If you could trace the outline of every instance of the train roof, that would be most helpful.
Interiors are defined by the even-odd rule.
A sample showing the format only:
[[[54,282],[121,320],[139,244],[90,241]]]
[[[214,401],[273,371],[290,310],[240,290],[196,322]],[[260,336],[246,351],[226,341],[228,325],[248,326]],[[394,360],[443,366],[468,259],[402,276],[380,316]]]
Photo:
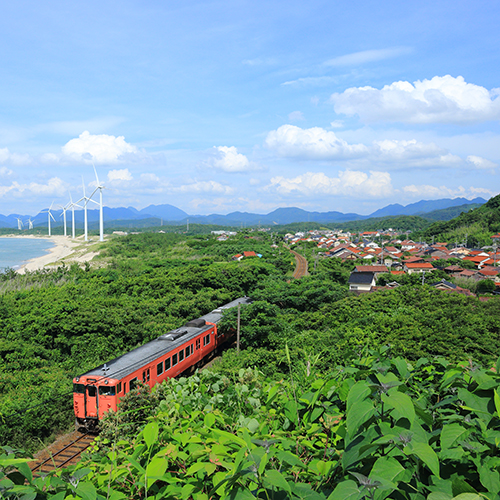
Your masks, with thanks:
[[[107,378],[120,379],[184,344],[185,343],[203,333],[210,330],[213,326],[207,323],[213,323],[217,324],[221,319],[225,310],[235,307],[239,304],[250,304],[252,300],[247,297],[242,297],[222,306],[199,318],[190,321],[183,326],[166,333],[157,338],[81,375],[87,377],[95,377],[101,379]]]

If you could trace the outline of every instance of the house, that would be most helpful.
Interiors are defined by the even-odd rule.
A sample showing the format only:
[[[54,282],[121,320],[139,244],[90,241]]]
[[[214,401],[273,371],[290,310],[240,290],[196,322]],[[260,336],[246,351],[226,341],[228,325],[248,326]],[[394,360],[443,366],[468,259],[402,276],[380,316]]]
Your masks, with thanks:
[[[404,263],[404,267],[405,271],[409,274],[427,272],[431,272],[435,270],[435,269],[432,265],[432,264],[424,262],[425,263]]]
[[[437,289],[442,291],[459,293],[468,296],[474,296],[474,294],[469,290],[462,288],[457,285],[443,279],[436,283],[430,284],[430,286]]]
[[[376,280],[380,274],[389,273],[389,269],[384,265],[357,265],[353,271],[355,273],[366,272],[370,272],[374,274]]]
[[[376,281],[375,277],[375,273],[371,272],[355,272],[355,271],[351,273],[348,281],[349,287],[349,291],[360,293],[370,292]]]

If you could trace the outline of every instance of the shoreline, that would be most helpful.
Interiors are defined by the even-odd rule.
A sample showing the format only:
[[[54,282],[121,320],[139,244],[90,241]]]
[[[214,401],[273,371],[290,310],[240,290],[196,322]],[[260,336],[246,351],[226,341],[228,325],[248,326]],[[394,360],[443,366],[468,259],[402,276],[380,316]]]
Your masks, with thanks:
[[[53,246],[43,255],[31,259],[21,265],[16,271],[19,274],[24,274],[28,271],[34,271],[44,269],[46,266],[53,265],[71,256],[71,258],[64,262],[70,263],[74,262],[80,264],[89,261],[100,252],[93,252],[92,249],[94,241],[87,242],[81,241],[77,241],[61,235],[50,236],[16,235],[5,235],[1,238],[32,239],[43,239],[53,243]],[[91,246],[82,249],[83,251],[77,251],[77,248],[90,243]]]

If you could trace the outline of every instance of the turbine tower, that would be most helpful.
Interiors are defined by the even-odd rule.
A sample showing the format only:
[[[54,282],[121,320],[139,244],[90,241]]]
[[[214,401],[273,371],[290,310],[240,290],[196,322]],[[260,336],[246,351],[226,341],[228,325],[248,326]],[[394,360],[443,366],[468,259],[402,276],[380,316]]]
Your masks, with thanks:
[[[93,165],[96,178],[96,187],[90,198],[94,195],[97,190],[99,190],[99,220],[100,238],[99,238],[101,242],[104,240],[103,235],[103,208],[102,191],[105,187],[99,181],[99,180],[96,169],[94,163]]]
[[[21,231],[23,227],[24,224],[23,223],[21,219],[22,218],[17,217],[16,218],[18,222],[18,230]]]
[[[29,229],[32,230],[33,228],[33,220],[32,222],[31,218],[28,219]]]
[[[53,204],[53,202],[52,201],[50,208],[45,211],[40,212],[43,213],[47,213],[48,215],[48,236],[51,236],[51,217],[54,222],[55,222],[55,219],[52,214],[51,211]]]
[[[79,199],[76,203],[83,201],[84,217],[84,240],[88,242],[88,226],[87,209],[87,205],[91,198],[86,196],[85,193],[85,187],[84,183],[83,176],[82,177],[83,197]]]
[[[62,212],[60,216],[63,216],[64,234],[65,238],[67,235],[67,220],[66,213],[69,208],[70,208],[71,202],[63,206],[59,207],[61,208]]]

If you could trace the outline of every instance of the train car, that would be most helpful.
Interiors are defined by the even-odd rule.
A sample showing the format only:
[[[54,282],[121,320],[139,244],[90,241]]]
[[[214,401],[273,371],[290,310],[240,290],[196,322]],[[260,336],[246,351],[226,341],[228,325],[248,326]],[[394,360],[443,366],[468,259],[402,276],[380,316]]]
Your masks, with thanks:
[[[194,369],[201,361],[213,355],[216,350],[232,338],[229,334],[219,334],[217,326],[223,315],[224,311],[240,304],[249,304],[251,300],[246,297],[230,302],[199,318],[192,320],[185,325],[169,332],[135,349],[73,379],[73,401],[77,428],[83,427],[89,430],[97,430],[99,421],[107,411],[111,409],[116,411],[121,397],[133,389],[139,381],[151,386]]]

